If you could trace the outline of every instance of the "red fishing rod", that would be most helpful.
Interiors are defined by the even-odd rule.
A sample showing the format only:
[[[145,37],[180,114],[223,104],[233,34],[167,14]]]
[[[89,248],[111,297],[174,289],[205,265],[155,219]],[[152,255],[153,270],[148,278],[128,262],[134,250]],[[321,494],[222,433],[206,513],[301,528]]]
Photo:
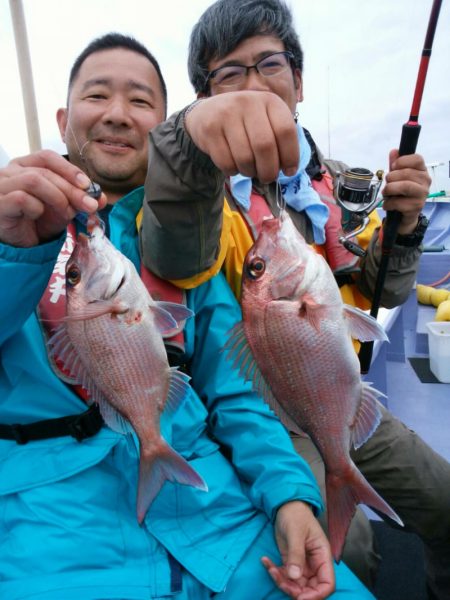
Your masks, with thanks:
[[[413,100],[409,120],[403,125],[399,149],[399,155],[401,156],[415,153],[421,128],[418,121],[423,92],[436,29],[442,0],[434,0],[431,11],[420,62]],[[377,318],[388,267],[389,260],[397,235],[398,228],[402,217],[401,212],[395,210],[387,211],[383,226],[383,233],[380,265],[378,271],[370,313],[372,317]],[[369,371],[373,350],[373,341],[362,343],[359,355],[362,375]]]

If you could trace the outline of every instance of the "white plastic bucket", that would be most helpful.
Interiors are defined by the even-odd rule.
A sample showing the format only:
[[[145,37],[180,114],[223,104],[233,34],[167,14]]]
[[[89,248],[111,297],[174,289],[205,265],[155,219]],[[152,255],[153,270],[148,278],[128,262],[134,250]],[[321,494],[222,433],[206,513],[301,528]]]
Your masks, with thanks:
[[[427,322],[429,348],[430,368],[432,372],[441,383],[450,383],[450,321],[436,322]]]

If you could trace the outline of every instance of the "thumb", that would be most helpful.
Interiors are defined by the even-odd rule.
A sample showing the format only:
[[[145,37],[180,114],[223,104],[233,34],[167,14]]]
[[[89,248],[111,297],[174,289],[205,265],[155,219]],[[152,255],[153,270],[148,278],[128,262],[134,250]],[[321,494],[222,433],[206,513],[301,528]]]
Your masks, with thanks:
[[[289,578],[293,580],[299,580],[303,575],[305,564],[305,553],[304,544],[299,543],[299,536],[296,536],[288,540],[288,547],[285,561],[286,571]]]

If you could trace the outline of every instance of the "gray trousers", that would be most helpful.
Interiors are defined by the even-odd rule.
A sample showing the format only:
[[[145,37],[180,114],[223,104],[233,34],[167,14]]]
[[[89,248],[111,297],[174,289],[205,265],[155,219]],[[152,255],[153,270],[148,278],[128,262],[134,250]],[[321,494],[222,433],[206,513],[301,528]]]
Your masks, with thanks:
[[[380,404],[383,415],[381,423],[370,439],[360,449],[351,452],[352,458],[363,475],[396,512],[405,524],[405,530],[418,534],[425,545],[426,574],[430,600],[449,600],[450,596],[450,463],[434,451],[414,432],[410,430]],[[369,589],[373,588],[380,558],[368,519],[362,510],[358,509],[350,527],[344,548],[343,560]],[[325,477],[323,461],[309,438],[291,435],[296,451],[311,465],[325,500]],[[327,530],[325,514],[321,516],[321,525]]]

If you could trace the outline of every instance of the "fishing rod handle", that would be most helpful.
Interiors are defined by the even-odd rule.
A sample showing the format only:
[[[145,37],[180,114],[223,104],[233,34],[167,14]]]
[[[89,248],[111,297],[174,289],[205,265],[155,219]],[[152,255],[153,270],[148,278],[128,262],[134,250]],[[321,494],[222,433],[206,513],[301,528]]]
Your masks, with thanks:
[[[402,128],[402,132],[399,149],[399,155],[402,156],[412,154],[414,154],[416,150],[419,136],[421,130],[421,126],[417,123],[416,123],[410,121],[404,124]]]
[[[399,156],[414,154],[416,150],[421,128],[421,127],[417,122],[409,121],[403,125],[399,149]],[[386,214],[383,236],[382,249],[384,253],[390,253],[394,245],[398,230],[402,217],[401,212],[393,210],[395,211],[387,211]]]

